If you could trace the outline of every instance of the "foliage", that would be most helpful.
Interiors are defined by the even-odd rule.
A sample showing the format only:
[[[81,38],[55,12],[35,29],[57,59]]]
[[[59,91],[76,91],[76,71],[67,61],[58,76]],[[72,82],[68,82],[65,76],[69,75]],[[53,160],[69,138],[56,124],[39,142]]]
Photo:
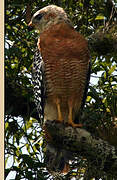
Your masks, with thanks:
[[[117,3],[109,0],[105,1],[99,0],[81,0],[77,1],[67,0],[55,0],[57,1],[49,0],[37,0],[33,1],[21,0],[22,1],[14,0],[6,0],[5,23],[6,30],[5,31],[5,77],[6,75],[5,84],[6,89],[5,108],[6,117],[5,120],[5,134],[6,132],[5,141],[6,145],[5,147],[6,177],[12,172],[16,173],[15,179],[38,179],[42,180],[52,178],[45,168],[43,151],[45,151],[45,143],[43,140],[43,132],[40,126],[40,121],[38,117],[34,103],[32,80],[31,80],[33,56],[36,46],[38,35],[36,31],[29,32],[27,25],[30,19],[31,15],[39,9],[50,4],[55,4],[63,7],[68,14],[76,29],[87,38],[94,33],[106,30],[117,21]],[[86,124],[88,130],[93,131],[111,143],[117,146],[116,137],[117,139],[117,65],[116,67],[117,59],[117,53],[108,53],[102,54],[92,50],[91,52],[92,66],[91,78],[87,100],[83,115],[83,119],[87,119]],[[88,164],[81,156],[78,160],[74,161],[71,165],[71,171],[66,177],[62,177],[62,179],[70,179],[74,177],[77,179],[84,175],[86,169],[88,169]],[[106,50],[101,48],[100,52]],[[92,175],[89,179],[95,177]],[[100,175],[101,179],[105,177]],[[113,177],[106,177],[111,179]],[[108,46],[108,44],[104,43]]]

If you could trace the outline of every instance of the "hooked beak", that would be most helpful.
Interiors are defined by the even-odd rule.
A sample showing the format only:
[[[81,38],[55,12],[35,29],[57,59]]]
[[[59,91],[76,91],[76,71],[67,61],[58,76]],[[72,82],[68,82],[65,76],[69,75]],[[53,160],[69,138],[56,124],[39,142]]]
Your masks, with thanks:
[[[34,27],[32,23],[32,21],[30,21],[28,25],[28,30],[30,31],[34,29]]]
[[[33,26],[32,21],[30,21],[28,25],[29,26],[31,26],[29,27]]]

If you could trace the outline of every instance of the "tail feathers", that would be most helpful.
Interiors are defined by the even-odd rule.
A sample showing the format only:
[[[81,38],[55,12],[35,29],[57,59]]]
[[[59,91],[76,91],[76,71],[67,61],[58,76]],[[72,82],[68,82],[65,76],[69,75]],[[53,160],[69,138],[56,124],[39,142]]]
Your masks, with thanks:
[[[58,148],[56,148],[53,146],[49,144],[48,144],[46,148],[46,154],[45,163],[47,164],[47,168],[50,173],[54,176],[64,175],[68,174],[69,170],[70,172],[69,160],[73,159],[73,157],[72,153],[69,152]]]

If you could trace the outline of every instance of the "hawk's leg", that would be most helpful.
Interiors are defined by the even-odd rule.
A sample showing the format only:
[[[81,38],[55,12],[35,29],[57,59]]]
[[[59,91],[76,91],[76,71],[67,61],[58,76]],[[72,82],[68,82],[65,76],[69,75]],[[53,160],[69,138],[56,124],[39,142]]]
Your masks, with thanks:
[[[59,122],[63,122],[63,119],[60,106],[60,99],[59,98],[55,98],[55,102],[57,107],[58,116],[58,120]]]
[[[69,99],[68,102],[69,113],[68,116],[68,124],[72,125],[72,127],[82,127],[82,124],[75,124],[73,120],[73,103],[74,105],[73,99]]]

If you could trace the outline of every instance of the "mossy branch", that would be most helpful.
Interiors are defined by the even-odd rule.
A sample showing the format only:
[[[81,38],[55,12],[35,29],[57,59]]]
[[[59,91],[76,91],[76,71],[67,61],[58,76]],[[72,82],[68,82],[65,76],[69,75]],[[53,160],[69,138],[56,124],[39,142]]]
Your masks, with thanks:
[[[64,157],[69,152],[73,154],[68,157],[69,158],[75,156],[82,156],[82,157],[87,159],[88,163],[92,165],[93,169],[95,166],[95,172],[98,173],[102,172],[102,174],[105,174],[112,175],[117,178],[117,148],[113,146],[109,145],[109,143],[101,139],[94,136],[89,132],[88,132],[84,129],[78,128],[74,128],[70,126],[62,124],[63,123],[57,123],[57,121],[51,121],[47,120],[45,124],[46,130],[51,138],[47,139],[46,137],[47,143],[47,149],[46,154],[48,161],[48,168],[52,170],[53,165],[58,157],[58,153],[62,155],[62,152]],[[49,162],[51,152],[53,152],[53,148],[56,153],[52,154],[54,161]],[[51,147],[51,148],[48,147],[52,146]],[[57,157],[56,156],[57,153]]]

